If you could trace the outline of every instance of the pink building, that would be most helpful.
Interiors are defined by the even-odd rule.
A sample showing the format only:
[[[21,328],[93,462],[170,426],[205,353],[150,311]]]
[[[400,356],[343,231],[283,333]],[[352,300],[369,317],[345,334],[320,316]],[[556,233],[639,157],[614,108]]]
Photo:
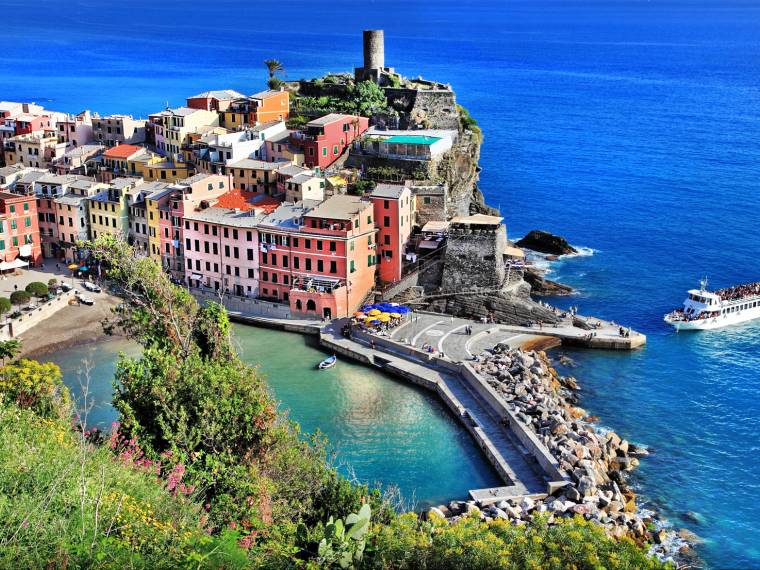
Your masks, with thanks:
[[[168,200],[163,200],[159,206],[159,225],[160,247],[162,266],[169,271],[175,279],[184,281],[185,277],[183,219],[192,213],[209,207],[222,195],[228,192],[232,187],[232,175],[213,175],[201,173],[168,186],[170,193]]]
[[[375,223],[378,229],[377,241],[378,263],[378,278],[381,282],[392,283],[400,280],[402,276],[404,251],[412,229],[412,222],[414,214],[413,197],[410,189],[402,185],[379,184],[370,195],[374,208]]]

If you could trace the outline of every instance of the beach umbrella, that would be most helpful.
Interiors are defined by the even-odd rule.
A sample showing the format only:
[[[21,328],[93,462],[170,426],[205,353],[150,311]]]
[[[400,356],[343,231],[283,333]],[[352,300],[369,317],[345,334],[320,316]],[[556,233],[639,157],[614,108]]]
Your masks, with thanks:
[[[362,318],[364,318],[367,316],[362,312],[356,312],[352,315],[356,318],[358,319]]]
[[[79,267],[79,270],[82,271],[87,271],[89,269],[88,266],[82,265],[84,266]]]
[[[391,313],[390,316],[395,319],[398,319],[402,317],[402,315],[398,313],[394,312],[395,313]]]
[[[71,264],[67,266],[68,268],[69,269],[73,271],[79,269],[79,265],[77,264]]]
[[[381,321],[376,319],[374,320],[372,320],[371,324],[375,324],[376,325],[381,323]]]
[[[377,309],[373,309],[366,313],[370,316],[374,317],[379,315],[383,312]]]
[[[386,323],[390,321],[392,319],[391,318],[390,314],[386,313],[384,313],[378,316],[378,320],[383,323]]]
[[[375,319],[371,317],[367,317],[364,322],[364,323],[368,325],[373,323],[375,320]]]

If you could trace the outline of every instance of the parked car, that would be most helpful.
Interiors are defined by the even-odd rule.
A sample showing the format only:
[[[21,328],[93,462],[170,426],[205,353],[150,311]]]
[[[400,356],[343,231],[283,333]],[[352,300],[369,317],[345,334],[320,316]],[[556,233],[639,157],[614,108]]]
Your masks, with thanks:
[[[60,288],[65,292],[72,290],[72,286],[70,284],[66,283],[61,283]]]
[[[87,281],[86,281],[84,282],[83,283],[83,287],[88,291],[92,292],[97,293],[101,292],[101,288],[97,285],[91,282]]]
[[[86,295],[80,293],[76,295],[79,302],[86,305],[91,306],[95,304],[95,301],[90,297]]]

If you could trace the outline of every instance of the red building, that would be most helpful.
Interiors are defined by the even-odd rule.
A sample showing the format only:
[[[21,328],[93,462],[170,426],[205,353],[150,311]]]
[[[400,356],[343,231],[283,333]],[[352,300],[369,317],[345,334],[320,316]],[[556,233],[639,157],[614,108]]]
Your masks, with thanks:
[[[34,115],[26,113],[22,113],[14,118],[15,122],[15,134],[20,135],[29,134],[51,128],[51,124],[50,117],[43,115]]]
[[[35,194],[19,194],[7,192],[0,192],[0,260],[9,262],[19,258],[33,265],[42,264],[42,254]]]
[[[332,113],[308,123],[303,134],[304,162],[307,167],[325,169],[339,158],[351,142],[367,130],[369,119],[365,117]]]
[[[261,297],[288,303],[292,314],[296,316],[336,318],[348,316],[360,306],[374,286],[376,262],[375,229],[372,203],[351,195],[335,195],[312,209],[302,203],[283,204],[259,224],[259,293]]]
[[[211,90],[187,98],[187,107],[194,109],[198,109],[212,111],[224,111],[228,109],[233,101],[245,97],[243,94],[233,90]]]
[[[370,195],[374,208],[375,223],[378,229],[377,242],[378,268],[378,279],[385,283],[392,283],[400,280],[403,272],[403,259],[405,247],[411,233],[414,209],[412,191],[403,185],[379,184]]]

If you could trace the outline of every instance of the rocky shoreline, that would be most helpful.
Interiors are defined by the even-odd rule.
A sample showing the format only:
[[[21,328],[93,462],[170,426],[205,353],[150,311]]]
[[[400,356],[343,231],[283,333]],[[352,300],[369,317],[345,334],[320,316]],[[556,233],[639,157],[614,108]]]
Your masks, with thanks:
[[[466,514],[478,516],[485,521],[499,518],[524,525],[538,515],[548,517],[549,524],[560,519],[581,516],[602,526],[608,535],[614,538],[628,537],[641,545],[651,545],[651,553],[662,559],[688,559],[694,565],[693,543],[696,536],[664,529],[656,517],[639,509],[635,492],[628,485],[627,476],[639,463],[639,458],[648,455],[646,448],[632,444],[611,431],[604,431],[597,426],[598,418],[590,416],[578,404],[579,383],[571,376],[560,376],[544,352],[527,352],[498,345],[493,352],[485,355],[473,366],[512,409],[520,420],[538,436],[568,476],[570,482],[551,496],[538,500],[525,497],[515,500],[502,501],[494,505],[480,505],[473,501],[457,501],[431,508],[430,512],[453,521]]]

